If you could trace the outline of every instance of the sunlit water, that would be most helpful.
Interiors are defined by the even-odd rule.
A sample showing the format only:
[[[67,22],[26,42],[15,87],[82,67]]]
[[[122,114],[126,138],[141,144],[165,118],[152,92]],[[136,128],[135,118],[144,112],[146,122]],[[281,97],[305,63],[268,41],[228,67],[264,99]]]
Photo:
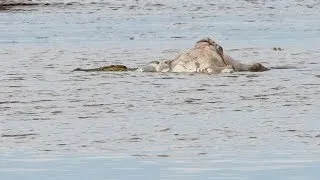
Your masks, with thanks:
[[[189,1],[89,1],[69,4],[73,1],[37,1],[43,3],[35,6],[6,7],[0,11],[0,156],[0,180],[31,179],[195,179],[318,179],[320,175],[320,67],[319,63],[320,55],[320,4],[318,0],[296,1]],[[277,68],[263,73],[238,73],[218,75],[192,74],[123,72],[116,73],[100,72],[71,72],[76,68],[90,68],[113,64],[123,64],[134,67],[156,60],[169,59],[189,48],[199,39],[208,36],[214,38],[224,49],[227,54],[245,63],[262,62],[265,66]],[[281,47],[282,51],[274,51],[272,47]]]

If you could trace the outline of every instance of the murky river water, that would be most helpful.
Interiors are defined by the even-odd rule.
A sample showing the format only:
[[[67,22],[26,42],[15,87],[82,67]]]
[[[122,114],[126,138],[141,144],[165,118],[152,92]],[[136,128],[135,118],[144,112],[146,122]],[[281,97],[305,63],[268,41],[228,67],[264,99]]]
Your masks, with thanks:
[[[3,7],[0,11],[0,180],[31,179],[219,179],[318,179],[320,175],[320,62],[320,3],[316,0],[261,1],[257,0],[197,1],[154,1],[148,0],[124,1],[91,1],[72,3],[65,1],[34,1],[43,3],[33,6]],[[263,73],[238,73],[218,75],[132,72],[118,73],[96,72],[72,72],[76,67],[88,68],[114,64],[123,64],[133,67],[155,60],[168,59],[193,46],[196,41],[208,36],[213,38],[234,58],[246,63],[261,62],[268,67],[279,67]],[[282,51],[274,51],[272,47],[280,47]]]

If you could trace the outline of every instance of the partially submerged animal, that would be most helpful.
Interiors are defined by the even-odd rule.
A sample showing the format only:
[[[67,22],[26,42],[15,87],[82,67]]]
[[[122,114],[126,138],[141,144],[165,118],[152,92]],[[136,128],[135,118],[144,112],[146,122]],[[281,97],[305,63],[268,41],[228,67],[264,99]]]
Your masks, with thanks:
[[[233,59],[229,56],[224,53],[223,48],[216,43],[211,38],[205,38],[198,41],[194,47],[179,55],[172,60],[157,61],[153,61],[146,65],[138,68],[129,68],[123,65],[115,65],[100,67],[101,68],[85,69],[78,68],[73,71],[127,71],[150,72],[175,72],[206,73],[210,74],[219,73],[230,73],[240,71],[262,72],[263,71],[270,70],[259,63],[255,63],[251,65],[244,64],[237,61]]]

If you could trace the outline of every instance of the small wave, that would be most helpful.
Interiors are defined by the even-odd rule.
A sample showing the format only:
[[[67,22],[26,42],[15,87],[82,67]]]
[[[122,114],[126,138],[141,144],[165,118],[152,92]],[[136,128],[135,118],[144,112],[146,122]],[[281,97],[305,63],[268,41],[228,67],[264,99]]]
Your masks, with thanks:
[[[49,7],[60,6],[62,7],[76,5],[105,5],[109,8],[113,10],[117,10],[126,7],[130,10],[135,9],[137,9],[141,7],[146,8],[146,10],[152,10],[153,8],[158,9],[162,9],[167,7],[166,4],[154,3],[132,4],[125,4],[117,2],[118,1],[113,2],[109,2],[105,0],[83,0],[79,1],[71,0],[1,0],[0,3],[0,12],[3,11],[23,11],[31,9],[30,7]]]
[[[14,8],[18,8],[18,9],[30,7],[41,6],[55,6],[64,5],[68,6],[73,5],[81,5],[81,3],[77,2],[57,2],[47,1],[29,0],[2,0],[0,3],[0,11],[12,10]]]
[[[21,137],[32,136],[39,135],[34,133],[33,133],[30,133],[26,134],[2,134],[1,137]]]
[[[0,101],[0,104],[13,104],[20,103],[24,103],[26,102],[16,101]]]
[[[31,0],[3,0],[0,2],[0,6],[24,6],[33,5],[37,5],[40,4]]]
[[[271,69],[297,69],[297,67],[296,66],[288,65],[278,65],[280,66],[275,66],[269,68]]]

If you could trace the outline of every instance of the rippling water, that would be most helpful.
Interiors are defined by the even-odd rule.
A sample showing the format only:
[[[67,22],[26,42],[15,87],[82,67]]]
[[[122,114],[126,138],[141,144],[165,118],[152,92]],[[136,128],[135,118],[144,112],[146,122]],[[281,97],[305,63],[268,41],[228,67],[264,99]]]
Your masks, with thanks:
[[[320,3],[316,0],[261,1],[257,0],[237,1],[233,0],[212,2],[201,0],[196,2],[184,0],[178,1],[124,1],[53,1],[26,1],[33,6],[3,6],[0,11],[0,153],[0,169],[1,179],[129,179],[245,179],[318,179],[320,164],[320,95],[320,47]],[[88,68],[114,64],[123,64],[133,67],[155,60],[168,59],[193,46],[198,39],[207,36],[213,37],[234,58],[246,63],[261,62],[268,67],[274,67],[271,71],[260,73],[237,73],[220,75],[122,72],[117,73],[101,72],[72,72],[76,67]],[[282,49],[274,51],[274,47]]]

